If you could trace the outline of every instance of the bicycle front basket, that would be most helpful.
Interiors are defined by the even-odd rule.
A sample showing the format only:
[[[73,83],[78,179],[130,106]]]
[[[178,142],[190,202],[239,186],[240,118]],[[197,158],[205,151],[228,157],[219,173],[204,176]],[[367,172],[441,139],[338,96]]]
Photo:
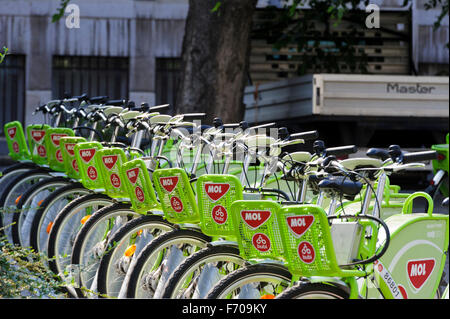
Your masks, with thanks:
[[[106,194],[112,198],[129,198],[128,193],[126,188],[120,176],[119,170],[123,163],[127,161],[127,157],[124,150],[115,146],[110,148],[104,148],[97,151],[99,166],[103,180],[104,187],[106,191]]]
[[[26,140],[22,125],[19,121],[12,121],[4,125],[4,131],[9,151],[9,155],[13,160],[20,161],[30,161],[31,157]]]
[[[60,140],[60,147],[62,155],[65,171],[68,177],[78,180],[81,178],[80,175],[77,161],[76,160],[74,150],[75,145],[78,143],[86,142],[86,138],[74,136],[72,137],[62,137]]]
[[[47,158],[47,151],[45,141],[46,130],[50,128],[50,126],[45,124],[33,124],[27,126],[27,133],[30,152],[32,161],[38,165],[45,165],[48,163]]]
[[[73,136],[75,135],[73,130],[69,128],[63,128],[57,127],[59,128],[51,128],[47,129],[45,137],[45,143],[47,151],[47,158],[49,167],[54,171],[63,172],[65,171],[64,160],[63,162],[62,152],[60,146],[60,140],[62,137]]]
[[[80,174],[81,180],[83,186],[89,189],[100,189],[104,188],[103,181],[102,177],[100,176],[101,172],[98,168],[97,151],[103,148],[100,142],[85,142],[76,144],[74,148],[75,156],[78,166]]]

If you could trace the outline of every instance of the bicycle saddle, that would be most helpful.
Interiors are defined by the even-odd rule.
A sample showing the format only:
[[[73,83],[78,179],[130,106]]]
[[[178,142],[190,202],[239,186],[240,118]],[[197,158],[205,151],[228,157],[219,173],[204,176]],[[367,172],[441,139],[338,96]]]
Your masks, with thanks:
[[[319,189],[326,190],[333,190],[348,196],[354,196],[358,194],[361,190],[363,186],[361,182],[355,182],[347,178],[340,176],[333,177],[322,179],[318,184]]]

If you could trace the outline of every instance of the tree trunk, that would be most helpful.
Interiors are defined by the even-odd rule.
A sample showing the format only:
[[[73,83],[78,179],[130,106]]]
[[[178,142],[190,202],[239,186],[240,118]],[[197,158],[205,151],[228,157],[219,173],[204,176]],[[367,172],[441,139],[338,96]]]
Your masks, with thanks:
[[[222,0],[219,10],[211,12],[217,1],[209,0],[190,0],[183,43],[182,64],[182,71],[179,90],[177,97],[177,113],[203,112],[207,114],[206,124],[211,124],[213,117],[220,117],[224,123],[240,122],[243,118],[245,109],[243,101],[244,88],[247,82],[247,71],[250,48],[250,34],[252,26],[252,20],[257,0]]]

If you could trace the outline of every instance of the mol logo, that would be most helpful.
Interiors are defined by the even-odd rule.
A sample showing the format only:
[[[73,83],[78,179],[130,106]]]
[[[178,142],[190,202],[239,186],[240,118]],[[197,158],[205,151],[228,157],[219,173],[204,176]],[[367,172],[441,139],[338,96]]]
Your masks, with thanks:
[[[140,168],[138,167],[126,171],[126,174],[129,180],[132,184],[135,184],[137,180],[139,173]]]
[[[60,145],[60,139],[61,137],[65,137],[68,135],[66,134],[51,134],[50,137],[53,144],[57,147]]]
[[[256,229],[260,227],[262,225],[269,219],[271,215],[271,211],[241,211],[241,217],[247,226],[248,226],[252,229]]]
[[[118,159],[118,155],[110,155],[108,156],[104,156],[103,155],[102,160],[105,166],[108,170],[111,170],[114,166],[116,163]]]
[[[312,215],[302,215],[300,216],[290,216],[286,218],[286,222],[287,222],[289,228],[292,232],[298,239],[300,237],[310,228],[314,221],[314,216]]]
[[[91,161],[94,156],[96,152],[96,149],[94,148],[90,149],[88,149],[80,150],[79,153],[80,157],[82,158],[84,162],[89,163]]]
[[[74,149],[75,143],[68,143],[64,145],[67,152],[70,156],[73,156],[74,154]]]
[[[45,131],[43,130],[32,130],[31,132],[31,136],[34,141],[38,143],[40,143],[41,142],[45,135]]]
[[[7,133],[11,140],[12,139],[15,137],[17,131],[17,127],[12,127],[7,129]]]
[[[163,188],[169,193],[171,193],[175,188],[178,183],[179,179],[179,177],[177,176],[174,176],[170,177],[161,177],[160,179],[160,183]]]
[[[411,260],[407,262],[407,272],[409,280],[413,287],[418,290],[421,289],[430,276],[434,269],[435,263],[435,259],[424,259],[420,260]]]
[[[228,191],[230,188],[230,184],[222,183],[205,183],[204,186],[205,191],[209,198],[214,202],[218,200],[224,196]]]

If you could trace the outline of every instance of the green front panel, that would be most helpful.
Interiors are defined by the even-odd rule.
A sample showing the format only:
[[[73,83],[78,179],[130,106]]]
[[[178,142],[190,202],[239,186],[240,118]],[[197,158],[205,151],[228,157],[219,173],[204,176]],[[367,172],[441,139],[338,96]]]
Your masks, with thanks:
[[[128,160],[123,149],[114,147],[115,148],[104,148],[99,150],[97,155],[100,163],[99,166],[103,180],[104,187],[107,195],[113,198],[128,198],[129,196],[126,188],[120,176],[120,167]]]
[[[153,187],[145,161],[139,158],[123,163],[120,169],[120,175],[127,192],[127,196],[130,200],[132,205],[132,209],[137,212],[143,214],[156,209],[160,210],[160,206],[157,200],[155,191]]]
[[[63,161],[62,151],[60,147],[60,139],[63,137],[71,137],[75,136],[74,131],[69,128],[61,128],[51,128],[47,129],[45,137],[45,144],[47,151],[47,158],[49,167],[53,170],[61,172],[65,171],[64,160]]]
[[[44,165],[48,164],[47,157],[47,149],[45,143],[46,130],[52,127],[48,125],[44,124],[33,124],[27,126],[27,132],[29,147],[31,158],[33,162],[39,165]]]
[[[231,214],[237,240],[241,256],[245,259],[249,260],[254,259],[273,259],[284,260],[283,251],[282,239],[278,224],[278,212],[280,205],[274,201],[266,200],[239,200],[231,204]]]
[[[194,193],[192,187],[185,171],[180,168],[171,168],[167,169],[158,169],[153,172],[153,183],[166,219],[173,223],[198,223],[200,220],[198,209]]]
[[[4,125],[4,131],[9,151],[9,155],[11,159],[19,161],[22,160],[31,160],[31,156],[28,147],[22,125],[19,121],[12,121]]]
[[[74,150],[77,143],[86,142],[86,139],[82,137],[78,137],[72,136],[74,137],[62,137],[60,140],[60,149],[61,149],[64,166],[64,170],[68,177],[72,178],[77,180],[81,178]]]
[[[304,276],[340,276],[341,272],[337,264],[336,258],[327,217],[325,211],[320,207],[316,205],[296,205],[282,207],[279,212],[279,225],[283,238],[283,242],[285,250],[285,257],[287,261],[289,270],[295,275]]]
[[[235,233],[233,228],[232,217],[230,214],[230,206],[234,201],[243,199],[243,188],[238,178],[233,175],[214,175],[204,175],[199,177],[196,184],[198,207],[200,215],[200,225],[202,232],[209,236],[234,237]]]
[[[75,145],[74,150],[75,156],[78,166],[81,179],[83,186],[89,189],[100,189],[104,188],[103,180],[101,176],[101,172],[99,168],[99,164],[97,158],[97,151],[103,148],[100,142],[83,142]]]
[[[385,221],[391,231],[390,244],[385,254],[374,264],[375,278],[382,291],[385,298],[430,299],[436,297],[436,292],[442,273],[445,262],[445,252],[448,248],[448,216],[438,215],[430,216],[426,214],[401,214],[390,217]],[[369,286],[368,298],[379,298],[379,289]]]

